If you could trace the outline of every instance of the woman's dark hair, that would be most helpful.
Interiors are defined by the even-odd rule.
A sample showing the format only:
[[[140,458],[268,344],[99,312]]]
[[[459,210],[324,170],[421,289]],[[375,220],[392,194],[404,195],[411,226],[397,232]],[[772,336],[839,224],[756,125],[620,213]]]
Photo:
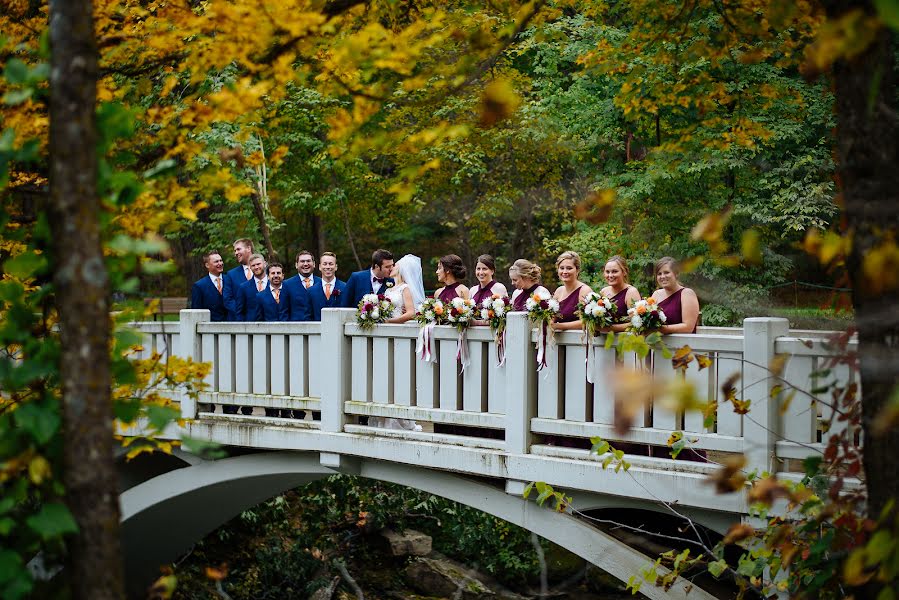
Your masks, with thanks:
[[[483,254],[478,257],[476,263],[481,263],[485,265],[489,269],[495,273],[496,271],[495,260],[492,256],[487,254]]]
[[[466,278],[467,271],[462,260],[458,255],[452,254],[441,257],[438,262],[443,266],[445,272],[450,273],[457,281]]]

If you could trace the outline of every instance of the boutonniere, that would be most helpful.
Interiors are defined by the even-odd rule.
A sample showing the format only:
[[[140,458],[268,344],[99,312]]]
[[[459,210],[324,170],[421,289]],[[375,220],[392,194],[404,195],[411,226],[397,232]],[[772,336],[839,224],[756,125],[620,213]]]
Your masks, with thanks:
[[[387,288],[391,288],[394,286],[394,282],[390,281],[389,281],[385,283],[385,284]]]
[[[340,296],[341,292],[341,290],[340,289],[336,289],[332,292],[332,296]]]

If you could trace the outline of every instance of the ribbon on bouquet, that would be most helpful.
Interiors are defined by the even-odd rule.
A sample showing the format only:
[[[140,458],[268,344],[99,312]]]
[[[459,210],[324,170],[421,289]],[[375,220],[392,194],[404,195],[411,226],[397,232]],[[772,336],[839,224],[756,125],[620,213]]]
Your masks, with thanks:
[[[553,340],[552,332],[549,328],[549,324],[545,319],[537,329],[537,341],[536,345],[537,353],[537,372],[541,371],[548,366],[548,349]]]
[[[588,383],[594,383],[595,377],[594,378],[593,368],[595,364],[595,347],[593,343],[593,336],[586,331],[585,330],[583,337],[585,344],[585,361],[586,379]]]
[[[471,362],[466,336],[466,329],[460,329],[457,342],[457,353],[456,357],[458,362],[461,364],[461,372],[464,372]]]
[[[436,362],[437,358],[436,353],[433,347],[433,335],[435,324],[431,323],[421,327],[417,338],[416,349],[416,354],[420,360],[427,362]]]
[[[495,340],[495,349],[497,362],[496,366],[501,367],[504,365],[506,357],[505,348],[506,335],[505,326],[496,333]]]

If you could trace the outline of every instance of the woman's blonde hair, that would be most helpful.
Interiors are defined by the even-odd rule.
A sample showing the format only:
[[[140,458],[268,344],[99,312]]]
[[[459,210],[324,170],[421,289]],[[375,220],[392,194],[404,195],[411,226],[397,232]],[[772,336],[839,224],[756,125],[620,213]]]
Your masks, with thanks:
[[[581,271],[581,260],[579,254],[573,251],[565,251],[558,256],[555,263],[557,269],[564,260],[571,260],[573,263],[577,271]]]
[[[517,273],[519,277],[526,278],[539,283],[541,276],[541,268],[537,265],[525,259],[517,259],[509,269],[510,275],[513,271]]]
[[[619,266],[622,271],[623,275],[624,281],[629,284],[629,269],[626,260],[622,256],[618,255],[614,255],[607,260],[606,265],[610,262],[616,262]]]

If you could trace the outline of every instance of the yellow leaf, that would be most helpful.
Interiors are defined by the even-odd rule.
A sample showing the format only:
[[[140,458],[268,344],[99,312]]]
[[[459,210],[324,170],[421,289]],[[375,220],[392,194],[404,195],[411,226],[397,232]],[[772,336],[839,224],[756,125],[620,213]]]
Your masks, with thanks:
[[[741,243],[743,261],[749,264],[762,264],[762,253],[760,243],[760,235],[757,229],[749,229],[743,233]]]
[[[485,128],[491,127],[510,116],[520,105],[521,99],[513,87],[511,82],[505,79],[496,79],[486,86],[481,99],[480,116],[480,125]]]
[[[29,462],[28,469],[29,477],[35,485],[40,485],[41,483],[52,475],[52,470],[48,461],[43,456],[37,456]]]

